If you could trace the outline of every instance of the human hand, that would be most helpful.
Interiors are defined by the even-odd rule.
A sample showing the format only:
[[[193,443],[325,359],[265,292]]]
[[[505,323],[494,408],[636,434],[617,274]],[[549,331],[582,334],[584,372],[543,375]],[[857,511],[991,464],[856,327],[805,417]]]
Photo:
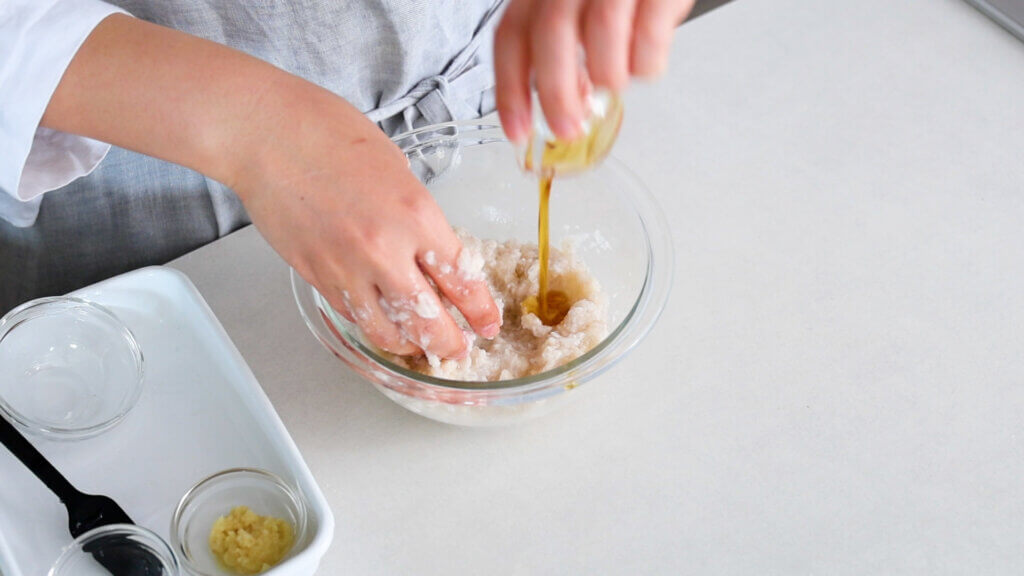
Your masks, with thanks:
[[[467,351],[466,337],[445,309],[427,278],[459,309],[474,330],[486,339],[497,335],[502,317],[483,280],[468,277],[459,271],[460,242],[426,188],[413,175],[402,152],[378,128],[334,96],[318,92],[311,97],[304,85],[301,101],[277,107],[303,116],[262,127],[267,148],[254,155],[248,169],[232,185],[244,202],[255,225],[277,251],[345,317],[358,324],[370,341],[389,352],[406,355],[428,352],[444,358],[462,357]]]
[[[461,244],[427,190],[414,177],[403,154],[373,123],[337,95],[241,52],[177,31],[123,15],[114,15],[101,22],[78,51],[50,101],[41,126],[82,135],[190,167],[227,185],[238,193],[255,224],[277,252],[325,297],[336,310],[357,323],[373,344],[397,354],[415,354],[424,351],[449,359],[466,353],[466,338],[442,305],[427,278],[459,309],[472,328],[485,339],[497,335],[502,317],[484,282],[460,276],[457,265]]]
[[[579,136],[584,115],[583,95],[590,83],[617,92],[623,89],[631,76],[649,78],[659,75],[665,69],[674,28],[691,12],[696,0],[511,0],[496,33],[495,46],[496,91],[497,105],[502,124],[510,140],[521,143],[528,138],[531,128],[531,108],[530,83],[532,75],[547,123],[558,138],[569,141]],[[579,46],[585,53],[585,69],[579,65]]]

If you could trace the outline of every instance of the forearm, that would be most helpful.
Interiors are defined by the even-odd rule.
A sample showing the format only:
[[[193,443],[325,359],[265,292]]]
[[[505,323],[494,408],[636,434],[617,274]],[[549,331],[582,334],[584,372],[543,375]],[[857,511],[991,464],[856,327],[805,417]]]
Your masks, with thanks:
[[[250,56],[207,41],[127,17],[111,16],[98,25],[74,57],[44,115],[43,126],[90,137],[190,167],[231,187],[240,197],[255,225],[277,252],[350,320],[357,321],[371,342],[396,354],[430,353],[447,358],[466,354],[467,338],[436,296],[436,285],[476,331],[489,339],[497,334],[502,318],[484,282],[457,273],[461,244],[437,204],[408,167],[407,158],[389,138],[356,109],[334,94]],[[398,303],[421,302],[426,297],[440,313],[429,317],[409,313],[397,320],[385,312],[381,301]]]
[[[261,161],[270,140],[286,132],[300,133],[318,122],[333,124],[335,129],[362,133],[376,128],[345,101],[329,92],[249,55],[190,35],[125,16],[115,15],[104,20],[92,33],[72,61],[51,100],[41,123],[44,127],[79,134],[192,168],[233,188],[242,174]]]

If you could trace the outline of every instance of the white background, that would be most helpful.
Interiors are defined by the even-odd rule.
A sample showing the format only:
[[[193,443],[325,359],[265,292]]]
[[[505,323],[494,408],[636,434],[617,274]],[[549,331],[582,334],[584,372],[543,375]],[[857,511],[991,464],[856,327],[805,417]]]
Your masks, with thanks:
[[[958,0],[864,0],[858,1],[742,0],[685,25],[678,33],[667,79],[629,92],[626,123],[615,153],[645,180],[664,206],[674,230],[677,281],[664,317],[646,341],[615,369],[579,390],[576,403],[542,420],[501,430],[458,429],[419,418],[391,403],[322,349],[306,329],[291,299],[286,268],[251,228],[176,262],[195,281],[261,381],[331,503],[337,522],[336,540],[321,566],[322,574],[1021,574],[1024,567],[1024,45]]]

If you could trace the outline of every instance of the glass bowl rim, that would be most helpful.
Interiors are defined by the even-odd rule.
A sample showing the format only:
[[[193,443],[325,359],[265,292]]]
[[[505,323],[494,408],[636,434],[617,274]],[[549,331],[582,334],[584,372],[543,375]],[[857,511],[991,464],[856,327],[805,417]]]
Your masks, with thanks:
[[[293,547],[282,560],[282,562],[293,556],[297,545],[303,542],[307,529],[309,511],[308,506],[300,490],[290,484],[277,474],[263,469],[251,467],[238,467],[222,470],[204,477],[187,490],[178,503],[172,516],[170,530],[171,549],[181,555],[181,561],[188,571],[198,576],[220,576],[221,573],[212,574],[199,569],[187,552],[181,533],[184,529],[183,517],[187,509],[202,491],[230,476],[248,476],[258,478],[281,490],[295,506],[298,516],[294,530]]]
[[[72,558],[75,551],[84,547],[86,543],[98,536],[121,534],[126,535],[141,536],[148,541],[147,546],[163,560],[165,565],[169,563],[175,574],[181,574],[181,565],[168,542],[152,530],[136,524],[116,523],[96,527],[80,535],[62,549],[60,554],[47,573],[47,576],[55,576]]]
[[[307,326],[321,344],[355,370],[373,382],[402,392],[401,386],[396,388],[389,380],[396,379],[411,385],[460,392],[527,394],[563,384],[562,377],[573,371],[569,385],[582,383],[602,373],[624,357],[651,329],[663,310],[671,287],[673,274],[673,251],[669,226],[665,217],[647,186],[627,167],[611,154],[602,161],[602,166],[611,166],[622,178],[631,182],[631,193],[624,195],[634,209],[644,232],[644,243],[647,249],[647,265],[643,284],[637,297],[627,314],[603,340],[580,357],[546,371],[513,379],[494,381],[465,381],[439,378],[412,371],[395,364],[355,338],[339,337],[334,322],[327,318],[323,306],[340,322],[340,317],[326,302],[316,289],[308,283],[292,268],[291,273],[293,296]],[[467,135],[495,132],[493,136],[469,142],[474,145],[502,143],[516,146],[505,138],[500,124],[484,119],[441,123],[425,126],[399,134],[390,139],[408,156],[439,140],[461,139]],[[327,327],[328,335],[319,333],[316,322],[304,302],[307,296]],[[609,362],[603,357],[618,346],[622,347]],[[415,138],[428,134],[438,134],[434,138],[422,141]],[[380,370],[388,376],[388,380],[378,382]],[[408,147],[402,147],[402,140],[415,139]],[[644,320],[643,326],[636,326],[640,319]],[[652,228],[661,236],[655,238]]]
[[[125,404],[123,409],[110,418],[95,424],[83,427],[66,427],[46,425],[14,408],[0,394],[0,415],[27,430],[56,439],[82,439],[94,436],[113,427],[126,417],[137,404],[143,389],[145,377],[145,360],[143,352],[130,328],[107,307],[82,297],[65,295],[39,298],[21,304],[0,317],[0,348],[4,339],[21,325],[39,317],[31,315],[25,318],[18,318],[34,311],[45,311],[56,305],[70,305],[67,309],[84,309],[100,315],[113,322],[116,330],[127,345],[135,364],[135,377],[128,392],[123,398]],[[60,310],[57,314],[68,310]]]

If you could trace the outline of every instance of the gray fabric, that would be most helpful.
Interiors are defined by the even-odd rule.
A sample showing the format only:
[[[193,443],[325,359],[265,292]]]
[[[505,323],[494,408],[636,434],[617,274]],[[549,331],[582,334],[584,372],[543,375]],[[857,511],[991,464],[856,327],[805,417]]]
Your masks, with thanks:
[[[261,58],[341,95],[392,135],[425,124],[476,117],[493,110],[493,76],[490,41],[501,0],[291,0],[270,0],[258,2],[199,0],[108,0],[138,17],[235,47]],[[43,197],[34,227],[17,228],[0,219],[0,314],[31,298],[62,293],[141,266],[165,262],[249,223],[239,199],[223,185],[187,169],[115,148],[93,173]]]

